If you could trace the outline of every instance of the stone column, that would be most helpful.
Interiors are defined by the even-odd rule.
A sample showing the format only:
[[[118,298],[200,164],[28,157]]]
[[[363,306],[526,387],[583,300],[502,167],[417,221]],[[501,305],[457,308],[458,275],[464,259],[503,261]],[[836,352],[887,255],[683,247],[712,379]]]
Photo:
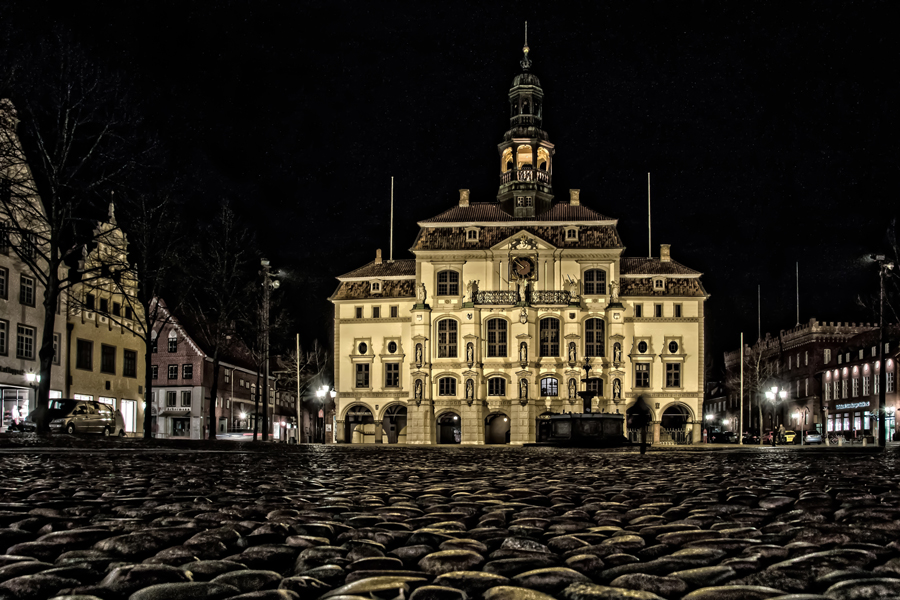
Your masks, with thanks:
[[[383,443],[383,421],[375,421],[374,443],[379,444]]]
[[[414,402],[408,405],[407,438],[407,444],[432,444],[434,435],[434,420],[429,401],[423,401],[419,407]]]
[[[653,443],[658,444],[660,441],[660,436],[661,424],[658,420],[652,423],[652,439]]]
[[[483,413],[483,408],[481,400],[475,400],[470,407],[467,402],[462,402],[460,407],[461,431],[461,444],[466,445],[483,445],[485,437]]]
[[[694,422],[692,428],[692,438],[691,443],[696,444],[701,442],[702,436],[702,429],[703,425],[702,420],[698,422]],[[740,437],[741,432],[737,432]]]
[[[348,443],[351,441],[345,439],[345,422],[342,420],[337,420],[336,423],[337,430],[336,432],[336,438],[338,443]]]
[[[519,401],[514,401],[511,406],[511,418],[510,445],[521,445],[527,443],[532,443],[536,441],[536,411],[533,401],[529,401],[523,407]]]

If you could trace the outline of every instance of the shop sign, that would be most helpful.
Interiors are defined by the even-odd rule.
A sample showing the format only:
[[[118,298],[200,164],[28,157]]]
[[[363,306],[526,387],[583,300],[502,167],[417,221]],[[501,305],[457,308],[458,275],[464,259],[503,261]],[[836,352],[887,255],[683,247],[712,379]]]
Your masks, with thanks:
[[[860,408],[865,408],[869,407],[869,402],[854,402],[856,403],[839,404],[835,406],[835,410],[850,410]]]
[[[5,366],[0,366],[0,373],[8,373],[8,374],[24,376],[25,375],[25,371],[21,369],[16,369],[11,367]]]

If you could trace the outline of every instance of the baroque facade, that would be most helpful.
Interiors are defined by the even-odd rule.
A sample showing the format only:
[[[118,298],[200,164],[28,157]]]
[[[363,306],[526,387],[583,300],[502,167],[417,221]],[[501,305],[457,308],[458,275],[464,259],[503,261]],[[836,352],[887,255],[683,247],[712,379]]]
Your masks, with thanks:
[[[616,220],[582,204],[579,190],[570,190],[567,200],[555,199],[552,184],[555,147],[542,127],[544,96],[526,49],[509,93],[510,126],[499,145],[499,189],[494,202],[471,202],[469,190],[460,190],[458,205],[422,222],[412,249],[415,260],[383,261],[379,252],[373,262],[339,277],[339,286],[330,299],[335,305],[336,440],[345,443],[472,444],[535,442],[539,420],[548,414],[583,411],[577,392],[589,387],[594,393],[592,412],[626,412],[642,395],[652,411],[654,441],[699,441],[704,384],[704,304],[708,296],[700,281],[700,273],[673,260],[669,245],[661,245],[659,257],[624,257]],[[588,366],[591,379],[582,383]]]

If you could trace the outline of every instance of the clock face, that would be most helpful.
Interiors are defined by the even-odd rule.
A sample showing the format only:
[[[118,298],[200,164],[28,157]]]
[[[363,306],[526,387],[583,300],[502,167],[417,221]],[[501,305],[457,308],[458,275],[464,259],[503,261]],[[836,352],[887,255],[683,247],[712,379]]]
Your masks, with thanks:
[[[533,278],[535,271],[535,262],[533,258],[527,257],[515,257],[511,259],[511,268],[513,276],[518,279],[524,279]]]

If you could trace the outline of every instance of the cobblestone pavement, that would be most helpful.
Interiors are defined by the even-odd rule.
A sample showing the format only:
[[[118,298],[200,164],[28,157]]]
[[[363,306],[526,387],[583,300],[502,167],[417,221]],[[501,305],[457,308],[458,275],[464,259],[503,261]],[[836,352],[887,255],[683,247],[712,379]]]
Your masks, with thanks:
[[[210,452],[140,449],[105,452],[88,448],[35,452],[28,448],[2,451],[0,494],[0,599],[307,599],[504,600],[581,599],[707,600],[900,598],[900,450],[892,448],[883,454],[760,449],[737,452],[658,452],[646,454],[536,448],[270,447],[261,452]]]

